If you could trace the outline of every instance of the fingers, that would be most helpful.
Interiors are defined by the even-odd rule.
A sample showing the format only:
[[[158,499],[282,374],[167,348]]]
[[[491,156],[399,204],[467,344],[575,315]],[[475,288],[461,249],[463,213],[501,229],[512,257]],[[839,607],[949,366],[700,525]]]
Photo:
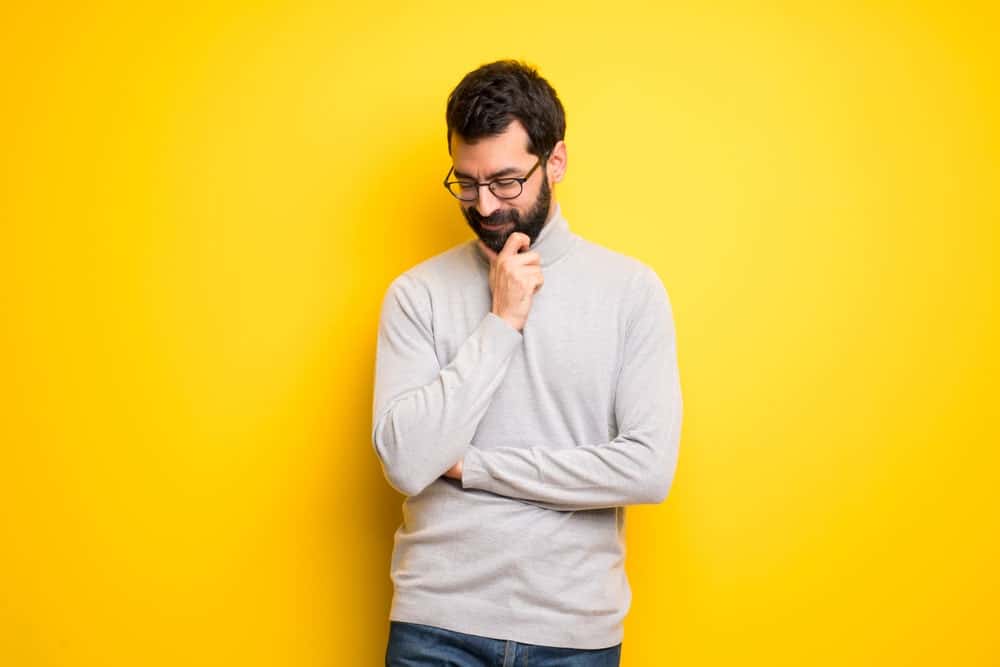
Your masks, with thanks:
[[[508,238],[504,246],[500,252],[498,257],[503,257],[518,254],[523,249],[530,247],[530,238],[525,234],[521,232],[513,232]]]
[[[541,264],[541,255],[536,251],[530,251],[530,238],[525,234],[516,231],[508,237],[499,253],[494,252],[480,240],[479,247],[490,260],[489,281],[493,304],[492,310],[507,321],[519,331],[523,329],[525,320],[531,307],[532,298],[542,287],[544,280]]]
[[[509,237],[499,254],[494,251],[481,240],[477,241],[479,248],[488,259],[491,265],[496,263],[500,258],[511,257],[507,262],[512,262],[516,265],[535,265],[540,264],[540,254],[534,251],[526,251],[530,246],[530,240],[528,236],[520,232],[515,232]]]
[[[532,266],[519,275],[518,280],[521,288],[526,295],[530,293],[532,295],[538,292],[541,288],[544,282],[544,276],[540,267],[536,266]]]

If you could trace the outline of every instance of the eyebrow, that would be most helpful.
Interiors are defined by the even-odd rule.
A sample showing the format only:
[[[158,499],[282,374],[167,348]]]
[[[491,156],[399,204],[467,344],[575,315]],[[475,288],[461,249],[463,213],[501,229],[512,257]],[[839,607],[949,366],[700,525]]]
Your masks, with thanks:
[[[487,176],[486,180],[488,181],[505,176],[518,173],[520,169],[516,167],[506,167]],[[452,171],[456,177],[470,179],[474,179],[471,175],[461,172],[456,169]]]

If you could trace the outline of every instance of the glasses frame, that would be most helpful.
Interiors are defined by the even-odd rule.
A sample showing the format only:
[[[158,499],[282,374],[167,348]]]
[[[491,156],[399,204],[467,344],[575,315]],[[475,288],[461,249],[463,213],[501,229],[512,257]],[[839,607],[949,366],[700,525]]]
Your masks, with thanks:
[[[454,193],[450,188],[451,183],[467,183],[467,180],[458,180],[450,181],[448,180],[454,169],[453,165],[449,170],[443,181],[444,188],[454,197],[460,201],[469,202],[476,201],[479,197],[480,188],[486,186],[495,197],[502,200],[510,200],[515,199],[523,193],[523,185],[540,166],[547,161],[550,153],[545,153],[539,157],[534,166],[523,177],[504,177],[481,183],[477,182],[473,182],[476,189],[474,198],[469,199],[465,199]],[[494,185],[502,181],[516,181],[520,186],[518,193],[512,196],[500,196],[494,189]]]

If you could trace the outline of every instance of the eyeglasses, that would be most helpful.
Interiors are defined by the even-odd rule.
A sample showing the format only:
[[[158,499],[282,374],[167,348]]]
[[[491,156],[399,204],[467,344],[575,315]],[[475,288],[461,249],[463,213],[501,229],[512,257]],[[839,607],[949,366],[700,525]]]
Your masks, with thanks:
[[[506,177],[483,183],[478,183],[472,180],[464,179],[449,181],[448,179],[452,174],[454,167],[450,168],[444,180],[443,185],[453,196],[462,201],[475,201],[478,197],[480,187],[486,186],[496,198],[507,200],[516,198],[522,193],[523,185],[537,168],[547,160],[548,154],[541,155],[533,167],[522,177]]]

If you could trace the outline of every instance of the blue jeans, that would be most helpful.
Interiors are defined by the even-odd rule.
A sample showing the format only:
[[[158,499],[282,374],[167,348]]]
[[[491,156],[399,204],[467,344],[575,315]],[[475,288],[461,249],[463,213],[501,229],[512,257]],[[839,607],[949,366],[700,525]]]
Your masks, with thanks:
[[[601,649],[576,649],[529,644],[468,634],[428,625],[390,620],[390,630],[385,661],[386,667],[567,667],[619,667],[622,643]]]

